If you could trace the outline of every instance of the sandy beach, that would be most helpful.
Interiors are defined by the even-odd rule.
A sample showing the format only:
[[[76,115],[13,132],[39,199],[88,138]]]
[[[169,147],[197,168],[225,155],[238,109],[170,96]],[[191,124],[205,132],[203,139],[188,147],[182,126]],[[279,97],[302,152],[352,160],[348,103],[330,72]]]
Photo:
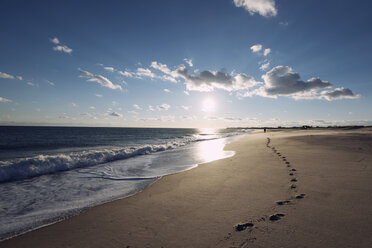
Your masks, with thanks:
[[[266,133],[258,131],[226,146],[224,150],[231,150],[236,152],[235,156],[201,165],[192,170],[164,177],[136,195],[92,208],[79,215],[58,223],[39,229],[0,243],[0,247],[207,247],[371,247],[372,239],[372,135],[372,128],[350,129],[271,130]]]

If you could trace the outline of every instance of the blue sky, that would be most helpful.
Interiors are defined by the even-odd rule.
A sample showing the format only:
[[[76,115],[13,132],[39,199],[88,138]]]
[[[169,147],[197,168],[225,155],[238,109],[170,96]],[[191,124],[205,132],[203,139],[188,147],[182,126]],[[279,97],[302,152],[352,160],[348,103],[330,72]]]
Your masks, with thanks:
[[[372,49],[372,19],[369,12],[372,3],[365,1],[262,0],[162,1],[32,1],[2,0],[0,6],[0,124],[114,126],[173,127],[206,127],[251,126],[331,125],[372,124],[372,89],[370,76]]]

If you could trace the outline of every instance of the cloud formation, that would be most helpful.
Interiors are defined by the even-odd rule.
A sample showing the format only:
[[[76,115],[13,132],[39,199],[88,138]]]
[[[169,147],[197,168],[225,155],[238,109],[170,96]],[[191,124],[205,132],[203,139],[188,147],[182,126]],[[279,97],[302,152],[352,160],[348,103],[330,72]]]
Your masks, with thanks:
[[[223,71],[210,71],[206,70],[201,72],[197,74],[188,75],[188,71],[185,67],[183,68],[181,67],[176,70],[185,80],[186,88],[189,91],[196,91],[209,92],[215,89],[220,89],[228,91],[234,91],[246,89],[250,88],[258,84],[252,77],[243,73],[235,75],[227,73]]]
[[[70,54],[71,54],[72,51],[73,50],[65,45],[62,45],[57,37],[54,38],[49,40],[55,45],[57,45],[53,47],[54,52],[55,51],[64,52]]]
[[[14,79],[15,77],[12,75],[6,73],[0,72],[0,78],[10,79]]]
[[[122,90],[122,87],[119,85],[114,84],[108,79],[101,75],[95,75],[89,72],[79,69],[78,69],[80,74],[79,78],[80,77],[88,78],[87,82],[95,82],[101,85],[101,86],[109,88],[114,90],[119,89],[117,90]]]
[[[155,110],[152,105],[149,105],[148,107],[148,111],[155,111]]]
[[[38,87],[39,85],[32,82],[27,82],[27,85],[34,87]]]
[[[60,43],[59,39],[57,37],[53,37],[55,38],[50,39],[51,42],[57,45]]]
[[[253,51],[252,52],[256,53],[262,50],[262,45],[261,44],[257,44],[252,46],[249,48]]]
[[[6,98],[0,97],[0,102],[7,103],[8,102],[12,102],[12,100]]]
[[[265,90],[267,94],[272,95],[286,95],[313,90],[328,88],[332,86],[329,82],[320,80],[319,78],[311,78],[305,82],[301,80],[299,73],[292,72],[292,68],[285,66],[278,66],[268,72],[264,75],[262,77],[265,83]]]
[[[169,109],[171,106],[168,104],[164,104],[166,103],[159,105],[156,106],[156,108],[160,111],[165,110],[165,111]]]
[[[142,109],[139,105],[135,104],[133,104],[133,108],[135,108],[137,110],[142,110]]]
[[[263,71],[267,69],[270,65],[270,62],[266,62],[268,63],[265,63],[260,66],[260,70]]]
[[[110,116],[117,117],[122,117],[123,115],[119,113],[115,112],[113,112],[109,114]]]
[[[264,97],[276,98],[279,96],[284,96],[291,97],[295,99],[324,99],[328,100],[345,99],[345,98],[352,99],[359,98],[360,95],[353,93],[350,89],[344,88],[340,88],[325,90],[332,87],[332,84],[319,78],[312,78],[306,81],[303,81],[298,73],[292,71],[292,68],[287,66],[277,66],[262,76],[264,81],[263,86],[251,91],[246,92],[243,96],[246,97],[250,97],[254,95],[258,95]]]
[[[127,77],[133,77],[134,75],[134,73],[133,72],[125,71],[119,71],[121,70],[117,71],[120,75]]]
[[[353,93],[350,89],[341,87],[342,88],[337,88],[333,90],[325,91],[321,92],[321,98],[323,98],[330,101],[332,100],[339,99],[351,99],[360,98],[360,95]]]
[[[246,9],[251,15],[257,13],[265,17],[274,16],[278,15],[277,14],[277,10],[275,6],[275,0],[234,0],[234,3],[236,7],[242,7]]]
[[[349,98],[359,98],[361,95],[354,94],[350,89],[340,88],[332,90],[324,90],[333,87],[331,83],[322,80],[318,78],[312,78],[306,81],[301,80],[300,75],[287,66],[277,66],[262,76],[263,82],[256,81],[252,76],[242,73],[236,74],[234,71],[226,74],[225,70],[217,71],[204,70],[199,73],[199,70],[189,73],[189,68],[182,64],[172,71],[166,64],[153,61],[150,66],[166,75],[161,76],[157,75],[148,69],[142,68],[137,68],[137,76],[139,72],[152,78],[164,79],[164,76],[168,76],[172,81],[177,82],[177,79],[183,79],[186,86],[185,94],[189,96],[189,91],[209,92],[218,89],[231,92],[237,91],[237,97],[250,97],[254,95],[265,97],[276,98],[279,96],[286,96],[295,99],[322,99],[331,100]],[[268,69],[270,65],[270,61],[264,60],[260,67],[262,71]],[[263,48],[261,44],[257,44],[251,47],[252,52],[260,52]],[[261,55],[266,56],[271,52],[271,48],[266,48]],[[157,110],[165,110],[161,106],[157,106]],[[166,88],[164,91],[169,92]]]
[[[143,76],[151,78],[156,78],[157,76],[149,69],[141,68],[137,68],[137,70],[136,75],[140,77]]]
[[[52,50],[57,51],[64,52],[70,54],[72,51],[72,49],[64,45],[58,45],[52,48],[54,49]]]
[[[153,61],[151,64],[151,67],[162,72],[167,75],[163,75],[161,78],[164,80],[176,83],[178,81],[175,79],[181,76],[178,72],[177,69],[172,71],[171,68],[170,70],[166,64],[158,63],[157,61]]]
[[[266,56],[271,52],[271,49],[270,48],[266,48],[265,50],[264,48],[264,52],[263,55]]]
[[[191,67],[193,67],[192,59],[188,59],[186,58],[184,59],[185,63],[186,63]]]
[[[111,71],[109,72],[114,72],[115,69],[112,67],[104,67],[104,70]]]

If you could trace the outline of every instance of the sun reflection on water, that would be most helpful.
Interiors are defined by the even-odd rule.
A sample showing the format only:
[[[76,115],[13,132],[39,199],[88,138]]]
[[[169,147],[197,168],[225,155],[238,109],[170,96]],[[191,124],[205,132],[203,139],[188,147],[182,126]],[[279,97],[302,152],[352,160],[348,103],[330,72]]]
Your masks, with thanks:
[[[200,142],[198,145],[198,149],[197,150],[199,159],[203,161],[203,163],[209,162],[211,161],[220,159],[232,156],[234,155],[234,151],[224,151],[223,149],[226,143],[226,141],[222,139],[215,139],[217,140],[212,140]]]
[[[199,131],[200,129],[200,134],[203,135],[215,135],[217,133],[217,129],[211,128],[200,128]]]

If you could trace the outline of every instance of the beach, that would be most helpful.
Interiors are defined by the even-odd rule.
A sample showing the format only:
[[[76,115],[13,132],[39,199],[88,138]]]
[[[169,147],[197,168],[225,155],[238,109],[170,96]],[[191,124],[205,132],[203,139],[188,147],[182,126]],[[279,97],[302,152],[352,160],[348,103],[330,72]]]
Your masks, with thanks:
[[[78,215],[57,223],[35,230],[0,243],[0,247],[369,247],[372,243],[372,193],[372,128],[367,128],[299,129],[257,131],[227,145],[224,150],[237,152],[234,156],[200,165],[194,169],[163,177],[141,192],[129,197],[94,207]]]

